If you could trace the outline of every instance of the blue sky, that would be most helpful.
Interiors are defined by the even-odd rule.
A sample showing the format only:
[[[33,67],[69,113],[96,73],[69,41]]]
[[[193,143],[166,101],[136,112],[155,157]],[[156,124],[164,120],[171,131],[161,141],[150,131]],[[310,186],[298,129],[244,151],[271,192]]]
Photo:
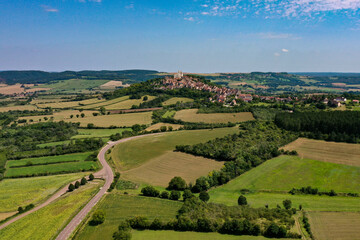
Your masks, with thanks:
[[[54,71],[71,70],[91,70],[152,69],[162,71],[175,71],[179,69],[188,72],[239,72],[262,71],[327,71],[360,72],[360,0],[205,0],[84,0],[0,0],[0,70],[23,70],[30,69]]]

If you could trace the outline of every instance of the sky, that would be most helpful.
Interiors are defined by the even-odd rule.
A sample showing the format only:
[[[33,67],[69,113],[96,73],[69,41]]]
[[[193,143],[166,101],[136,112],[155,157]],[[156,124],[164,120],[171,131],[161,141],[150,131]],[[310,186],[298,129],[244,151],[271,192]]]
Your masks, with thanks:
[[[221,72],[281,71],[292,72],[360,72],[360,0],[181,0],[20,0],[0,0],[0,70],[43,70],[47,71],[148,69],[171,72],[179,70],[186,72],[208,73]]]

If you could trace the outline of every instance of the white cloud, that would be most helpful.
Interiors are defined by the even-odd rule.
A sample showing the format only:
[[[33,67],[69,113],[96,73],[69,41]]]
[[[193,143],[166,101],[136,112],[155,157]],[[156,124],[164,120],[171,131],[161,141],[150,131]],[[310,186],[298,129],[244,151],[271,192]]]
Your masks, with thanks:
[[[283,48],[281,51],[285,53],[288,53],[290,51],[287,49]]]
[[[41,5],[41,7],[42,7],[44,11],[49,12],[58,12],[59,10],[55,8],[53,8],[49,6],[45,5]]]
[[[193,22],[194,20],[195,22],[195,18],[193,17],[185,17],[184,20]]]

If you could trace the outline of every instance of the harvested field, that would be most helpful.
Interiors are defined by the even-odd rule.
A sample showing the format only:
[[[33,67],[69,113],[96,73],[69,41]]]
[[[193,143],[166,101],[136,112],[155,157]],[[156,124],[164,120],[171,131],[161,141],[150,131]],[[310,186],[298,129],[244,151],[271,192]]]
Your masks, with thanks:
[[[40,87],[36,88],[27,89],[24,91],[28,93],[41,92],[51,90],[51,88],[38,88]]]
[[[16,211],[12,212],[8,212],[0,213],[0,221],[5,220],[5,219],[14,215],[18,212]]]
[[[341,213],[337,212],[309,212],[309,220],[313,234],[317,240],[351,240],[360,239],[360,213],[344,212]]]
[[[93,117],[95,116],[84,117],[86,118],[81,118],[65,119],[66,122],[80,122],[80,126],[86,127],[88,123],[93,123],[95,126],[100,127],[108,127],[112,126],[121,127],[127,127],[131,126],[135,124],[143,124],[148,125],[146,124],[151,124],[152,120],[152,112],[142,112],[140,113],[118,114],[104,115]]]
[[[232,122],[234,123],[247,121],[252,120],[254,120],[252,113],[248,112],[234,113],[221,113],[201,114],[197,114],[198,109],[186,109],[188,110],[184,110],[178,111],[173,118],[182,120],[186,122],[194,122],[215,123],[225,123]]]
[[[81,106],[77,108],[84,109],[97,109],[101,107],[103,107],[107,108],[108,105],[113,105],[111,104],[119,103],[125,101],[129,99],[129,96],[126,96],[122,97],[110,100],[107,100],[92,104],[89,104],[85,106]]]
[[[100,88],[110,89],[114,89],[119,87],[123,87],[123,88],[131,86],[128,84],[123,84],[123,82],[121,81],[110,81],[100,86]]]
[[[66,108],[75,108],[80,107],[84,105],[90,105],[104,102],[107,100],[103,99],[93,98],[92,99],[88,99],[81,101],[69,101],[50,103],[39,104],[37,105],[40,109],[41,108],[51,107],[55,109],[61,108],[59,109]]]
[[[360,166],[360,144],[341,143],[333,142],[327,142],[319,140],[315,140],[302,138],[300,138],[295,141],[287,145],[282,149],[289,150],[296,150],[301,158],[308,158],[321,161],[356,166]]]
[[[102,138],[109,137],[109,136],[117,133],[121,133],[124,131],[132,131],[132,129],[130,128],[119,128],[117,129],[78,129],[78,135],[73,136],[72,139],[87,138],[94,138],[92,137]]]
[[[171,126],[174,129],[172,130],[177,130],[181,127],[183,127],[183,125],[177,124],[162,123],[158,123],[156,124],[151,126],[146,129],[146,131],[159,130],[162,126],[166,126],[167,128]]]
[[[169,98],[171,99],[167,100],[164,102],[163,103],[164,106],[167,106],[175,104],[178,102],[182,103],[193,102],[194,100],[190,98],[183,98],[175,97],[173,98]]]
[[[30,110],[37,110],[37,107],[33,105],[17,105],[19,106],[14,106],[0,107],[0,112],[5,112],[19,110],[19,111]]]
[[[1,87],[0,88],[0,94],[7,95],[17,94],[20,93],[24,92],[24,88],[20,87],[23,85],[19,84],[14,84],[16,85],[8,85]]]
[[[152,96],[148,96],[148,100],[147,101],[143,101],[143,97],[140,99],[131,99],[117,103],[109,105],[106,106],[106,109],[109,110],[126,109],[130,109],[133,105],[137,106],[142,103],[150,101],[156,98],[157,97]]]
[[[79,122],[85,118],[93,117],[93,113],[99,113],[99,111],[91,111],[85,110],[81,112],[78,110],[63,110],[65,111],[55,112],[54,111],[53,115],[33,116],[21,117],[18,119],[26,119],[30,124],[30,119],[32,119],[34,124],[35,123],[42,121],[43,122],[44,121],[44,117],[51,118],[49,117],[54,117],[54,121],[60,121],[64,120],[65,121],[67,120],[71,122]],[[85,114],[85,117],[83,118],[81,118],[81,113]],[[73,118],[71,118],[71,115],[73,115]],[[79,115],[78,117],[75,115]]]
[[[223,166],[223,162],[216,161],[214,160],[201,157],[197,157],[192,155],[178,152],[172,152],[170,151],[144,164],[139,167],[122,173],[122,176],[126,179],[140,183],[145,183],[153,185],[158,186],[166,187],[171,179],[176,176],[182,177],[186,182],[190,182],[194,183],[197,178],[201,176],[205,176],[213,170],[219,170]]]

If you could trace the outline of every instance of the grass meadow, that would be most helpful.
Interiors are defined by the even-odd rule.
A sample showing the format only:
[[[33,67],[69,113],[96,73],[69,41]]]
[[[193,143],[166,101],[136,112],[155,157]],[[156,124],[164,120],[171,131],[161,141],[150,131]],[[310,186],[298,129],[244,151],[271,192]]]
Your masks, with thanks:
[[[1,240],[26,239],[54,239],[59,232],[74,215],[83,207],[98,190],[99,184],[95,184],[91,183],[81,187],[72,193],[68,193],[49,205],[11,224],[0,231]]]
[[[330,212],[309,212],[308,214],[311,227],[312,231],[316,240],[350,240],[359,239],[360,231],[360,212],[353,213],[347,212],[348,213]]]
[[[130,128],[120,128],[116,129],[78,129],[78,134],[72,137],[72,139],[87,138],[94,138],[92,137],[99,138],[105,138],[117,133],[121,133],[125,131],[132,131],[132,129]]]
[[[113,192],[105,197],[98,205],[97,209],[105,210],[106,215],[106,219],[103,224],[96,226],[91,226],[87,224],[84,225],[82,230],[75,236],[75,239],[97,240],[98,239],[112,239],[112,234],[116,231],[120,221],[125,220],[130,217],[141,216],[146,217],[151,220],[158,218],[165,222],[175,218],[178,210],[182,205],[182,203],[178,201],[165,200],[157,198],[153,198],[138,196],[122,195],[117,192]]]
[[[315,187],[322,191],[329,191],[332,189],[338,192],[346,193],[350,192],[355,193],[360,193],[360,167],[349,166],[307,159],[302,159],[298,157],[285,155],[267,161],[255,168],[245,173],[221,187],[212,191],[238,192],[242,189],[247,189],[259,191],[283,191],[287,192],[294,188],[299,188],[309,186]]]
[[[360,166],[360,145],[358,144],[343,143],[333,142],[329,142],[318,140],[307,139],[303,138],[299,138],[299,139],[291,143],[284,147],[285,150],[296,150],[300,157],[313,159],[321,161],[328,162],[350,165],[356,166]]]
[[[69,79],[71,80],[67,80],[59,81],[54,83],[50,83],[41,85],[42,88],[50,88],[52,89],[48,91],[50,92],[55,93],[74,93],[89,92],[89,89],[97,88],[102,85],[108,82],[108,80],[99,80],[73,79]]]
[[[179,119],[184,121],[187,122],[194,122],[215,123],[225,123],[232,122],[234,123],[247,121],[252,120],[254,120],[252,113],[248,112],[234,113],[219,113],[201,114],[197,114],[198,109],[188,109],[184,110],[177,111],[174,117],[175,119]]]
[[[210,130],[201,130],[181,131],[169,132],[156,135],[147,136],[140,138],[131,140],[115,146],[111,153],[111,157],[115,164],[117,171],[123,171],[138,167],[150,160],[160,156],[168,152],[172,152],[175,148],[176,145],[187,144],[195,144],[207,141],[218,137],[222,137],[231,134],[236,133],[239,131],[237,127],[232,128],[221,128]],[[141,151],[137,150],[141,148]]]
[[[5,177],[9,178],[16,177],[33,176],[47,174],[55,174],[60,173],[88,171],[97,169],[99,166],[98,162],[90,161],[85,161],[86,159],[92,152],[85,153],[80,153],[64,155],[43,157],[35,158],[31,158],[16,160],[7,161],[6,168]]]
[[[37,177],[32,178],[10,179],[5,179],[0,182],[0,212],[7,212],[16,211],[19,206],[24,206],[30,204],[30,203],[37,204],[43,201],[48,197],[54,193],[59,189],[69,183],[86,175],[83,173],[77,173],[75,174],[71,174],[51,176]]]
[[[175,104],[179,102],[182,103],[193,102],[194,100],[190,98],[186,98],[174,97],[175,98],[171,98],[167,100],[162,103],[164,105],[162,106],[167,106]]]

